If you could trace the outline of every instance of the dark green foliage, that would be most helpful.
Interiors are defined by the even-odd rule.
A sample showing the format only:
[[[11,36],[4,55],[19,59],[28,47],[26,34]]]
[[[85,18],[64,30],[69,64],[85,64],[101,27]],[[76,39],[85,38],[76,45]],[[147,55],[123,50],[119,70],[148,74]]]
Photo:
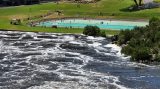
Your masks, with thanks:
[[[158,26],[160,23],[160,19],[155,17],[154,17],[152,18],[151,18],[149,22],[149,26],[152,26],[150,27],[155,26],[160,27],[160,26]]]
[[[106,37],[106,32],[105,31],[101,31],[100,34],[100,36],[105,37]]]
[[[160,39],[160,31],[156,33],[155,34],[155,41],[159,41]]]
[[[86,26],[84,29],[83,34],[91,36],[100,36],[100,32],[101,33],[99,28],[96,26]]]
[[[118,35],[115,35],[111,37],[111,41],[113,42],[118,40]],[[116,41],[116,43],[117,43],[117,42]]]
[[[160,62],[160,55],[156,54],[158,55],[155,55],[155,60],[159,62]]]
[[[91,36],[97,36],[106,37],[106,33],[103,29],[102,32],[99,27],[95,26],[86,26],[84,29],[83,34]]]
[[[40,3],[40,0],[0,0],[1,3],[0,4],[4,5],[5,6],[9,6],[22,5],[22,4],[27,5]]]
[[[132,60],[135,61],[141,62],[139,61],[146,62],[150,62],[152,57],[152,56],[149,51],[150,50],[148,50],[145,48],[138,48],[136,49],[135,47],[134,51],[131,56],[132,56]]]
[[[128,41],[132,38],[132,34],[130,30],[129,32],[128,28],[127,30],[123,30],[120,32],[119,39],[119,43],[120,45],[128,43],[126,42]],[[122,34],[122,35],[121,36],[121,34]]]
[[[131,55],[133,53],[134,49],[134,48],[128,45],[129,46],[124,46],[122,50],[121,51],[121,52],[126,54],[127,55]]]
[[[118,44],[121,45],[125,44],[127,45],[122,48],[122,53],[127,54],[125,55],[130,55],[132,56],[132,60],[135,61],[150,62],[151,60],[154,61],[160,61],[160,19],[153,17],[151,20],[150,18],[149,25],[145,27],[136,27],[132,30],[125,30],[121,31],[119,35],[118,36]]]

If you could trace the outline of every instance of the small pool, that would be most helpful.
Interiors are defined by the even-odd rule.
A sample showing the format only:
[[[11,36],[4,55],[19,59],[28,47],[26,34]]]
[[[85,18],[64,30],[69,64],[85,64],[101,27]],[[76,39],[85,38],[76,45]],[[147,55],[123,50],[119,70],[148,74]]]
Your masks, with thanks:
[[[148,22],[138,21],[127,21],[111,20],[101,20],[85,19],[62,19],[58,20],[54,20],[42,22],[38,23],[37,26],[51,27],[54,26],[60,27],[73,28],[83,28],[88,25],[97,26],[101,29],[111,29],[115,30],[128,29],[132,29],[136,26],[144,26],[148,25]]]

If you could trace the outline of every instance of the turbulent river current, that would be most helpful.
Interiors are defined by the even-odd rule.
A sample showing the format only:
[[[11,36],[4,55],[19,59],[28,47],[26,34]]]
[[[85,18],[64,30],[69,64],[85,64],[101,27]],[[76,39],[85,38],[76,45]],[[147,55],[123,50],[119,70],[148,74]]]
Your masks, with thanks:
[[[81,35],[65,34],[42,33],[22,32],[0,31],[0,89],[160,89],[160,67],[156,65],[155,66],[147,65],[142,64],[129,61],[129,57],[124,57],[120,52],[121,48],[111,43],[109,39],[98,37],[94,37]]]

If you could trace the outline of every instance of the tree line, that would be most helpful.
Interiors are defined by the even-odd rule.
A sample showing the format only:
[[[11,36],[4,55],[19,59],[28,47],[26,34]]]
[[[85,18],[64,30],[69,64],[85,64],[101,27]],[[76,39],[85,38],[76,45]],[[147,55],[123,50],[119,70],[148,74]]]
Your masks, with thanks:
[[[0,0],[0,5],[3,6],[11,6],[22,5],[26,5],[37,4],[43,2],[47,1],[45,2],[50,1],[57,1],[55,0]]]
[[[5,6],[9,6],[20,5],[25,4],[23,5],[35,4],[41,2],[38,0],[0,0],[0,4]]]

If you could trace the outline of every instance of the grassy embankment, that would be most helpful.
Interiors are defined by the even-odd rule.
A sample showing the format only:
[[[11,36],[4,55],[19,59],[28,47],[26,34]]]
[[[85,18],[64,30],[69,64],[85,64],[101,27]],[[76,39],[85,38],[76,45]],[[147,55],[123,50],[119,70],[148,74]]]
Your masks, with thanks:
[[[132,0],[103,0],[99,2],[98,3],[86,4],[80,4],[80,7],[77,7],[77,4],[69,3],[64,3],[62,2],[58,4],[54,3],[47,3],[36,5],[22,6],[14,7],[10,7],[0,8],[0,29],[18,30],[27,31],[49,32],[71,33],[82,33],[83,29],[78,29],[74,28],[70,29],[60,28],[56,29],[50,28],[32,27],[30,27],[26,25],[26,21],[23,22],[22,25],[10,25],[10,19],[15,18],[26,18],[35,16],[39,15],[43,15],[48,12],[57,10],[61,10],[63,14],[62,16],[59,16],[55,14],[53,14],[45,18],[67,17],[76,17],[78,13],[79,17],[84,17],[101,18],[108,19],[106,18],[121,19],[127,19],[131,20],[140,19],[148,19],[154,16],[160,17],[160,8],[150,9],[143,10],[134,12],[130,12],[125,10],[125,8],[129,7],[130,5],[134,4]],[[111,30],[106,30],[106,33],[109,34],[115,34],[119,33],[119,31]],[[100,12],[103,13],[103,17],[98,15]]]

